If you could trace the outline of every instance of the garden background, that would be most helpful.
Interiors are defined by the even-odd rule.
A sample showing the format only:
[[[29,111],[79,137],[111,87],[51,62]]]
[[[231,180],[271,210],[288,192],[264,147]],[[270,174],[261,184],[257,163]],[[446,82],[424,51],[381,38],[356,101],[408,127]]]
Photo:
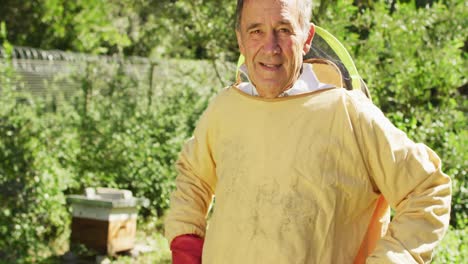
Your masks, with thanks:
[[[136,260],[126,257],[112,258],[115,263],[168,263],[169,254],[166,241],[162,237],[162,219],[167,208],[175,174],[173,164],[184,141],[190,137],[198,118],[216,92],[234,81],[235,65],[238,54],[234,31],[235,1],[216,0],[101,0],[32,0],[28,1],[0,0],[0,263],[59,263],[59,256],[69,249],[70,211],[65,200],[67,194],[82,193],[86,186],[104,186],[129,189],[137,196],[149,199],[150,205],[139,209],[139,237],[157,250]],[[443,161],[443,169],[453,179],[453,198],[450,229],[434,256],[434,263],[464,263],[468,257],[467,228],[467,167],[468,163],[467,100],[468,2],[461,0],[414,0],[408,1],[386,0],[321,0],[314,3],[313,22],[333,33],[349,50],[370,90],[374,101],[396,125],[416,141],[423,142],[435,150]],[[18,64],[19,50],[51,54],[39,59],[54,61],[53,54],[68,54],[76,64],[63,74],[58,74],[42,82],[40,92],[34,91],[27,80],[19,75]],[[144,66],[141,71],[132,72],[136,64]],[[73,89],[64,89],[65,84],[74,84]]]

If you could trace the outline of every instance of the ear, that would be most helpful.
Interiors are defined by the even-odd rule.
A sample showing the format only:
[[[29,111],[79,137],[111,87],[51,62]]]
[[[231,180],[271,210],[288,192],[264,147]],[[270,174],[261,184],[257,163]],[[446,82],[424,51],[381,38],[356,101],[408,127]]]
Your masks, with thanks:
[[[315,32],[315,25],[312,23],[311,22],[307,38],[304,44],[303,49],[303,55],[306,55],[310,49],[311,47],[311,43],[313,39]]]
[[[236,35],[237,41],[239,48],[241,54],[244,55],[245,55],[244,50],[244,48],[242,40],[241,34],[238,29],[237,31],[236,29]]]

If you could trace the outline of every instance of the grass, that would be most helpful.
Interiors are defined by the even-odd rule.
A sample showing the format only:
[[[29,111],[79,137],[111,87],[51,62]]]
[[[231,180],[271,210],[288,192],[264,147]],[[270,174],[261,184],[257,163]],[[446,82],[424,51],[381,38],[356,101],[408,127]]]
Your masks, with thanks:
[[[136,237],[136,244],[141,244],[146,245],[150,247],[152,251],[151,252],[141,253],[138,257],[124,256],[120,256],[114,259],[110,260],[109,264],[110,263],[119,264],[128,264],[132,263],[144,264],[148,263],[163,264],[171,264],[171,255],[168,243],[162,234],[162,226],[161,221],[152,222],[144,223],[139,225]]]

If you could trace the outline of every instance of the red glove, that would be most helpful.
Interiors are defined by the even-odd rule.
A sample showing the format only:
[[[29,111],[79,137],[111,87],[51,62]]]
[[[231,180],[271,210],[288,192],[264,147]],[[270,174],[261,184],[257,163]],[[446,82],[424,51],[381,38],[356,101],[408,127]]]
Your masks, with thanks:
[[[172,252],[172,264],[201,264],[202,251],[203,247],[204,239],[203,239],[196,235],[188,234],[184,234],[186,235],[181,235],[174,238],[171,244],[170,248]]]

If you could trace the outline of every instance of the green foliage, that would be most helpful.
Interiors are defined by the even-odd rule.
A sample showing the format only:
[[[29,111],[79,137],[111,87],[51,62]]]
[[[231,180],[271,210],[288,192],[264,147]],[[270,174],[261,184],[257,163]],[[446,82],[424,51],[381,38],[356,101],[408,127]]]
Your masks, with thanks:
[[[7,30],[6,25],[4,21],[0,21],[0,38],[1,48],[3,48],[5,55],[4,54],[5,59],[0,61],[0,93],[4,93],[8,97],[12,86],[12,79],[14,74],[14,70],[12,65],[11,56],[12,58],[13,47],[8,40],[7,35]]]
[[[64,109],[68,118],[64,119],[65,130],[68,136],[68,144],[62,144],[63,161],[76,177],[76,182],[66,191],[70,193],[81,193],[86,186],[103,186],[130,189],[136,196],[149,198],[150,206],[142,211],[143,215],[161,215],[168,206],[170,190],[172,190],[175,173],[173,166],[183,141],[190,137],[199,114],[206,108],[210,95],[214,91],[212,86],[203,87],[204,83],[213,82],[213,72],[209,68],[197,67],[204,62],[196,63],[187,62],[170,62],[157,68],[164,72],[166,66],[176,70],[170,70],[171,78],[157,84],[160,93],[152,104],[148,102],[145,94],[135,94],[135,81],[124,76],[119,67],[115,72],[106,73],[101,69],[107,69],[98,64],[89,64],[87,74],[81,77],[83,88],[74,101],[73,107]],[[172,78],[184,72],[188,75],[181,78]],[[100,78],[107,81],[99,82]]]
[[[63,240],[69,235],[70,215],[65,202],[65,193],[82,193],[86,186],[103,186],[130,189],[136,196],[149,198],[151,204],[139,212],[144,216],[160,216],[167,207],[175,173],[173,166],[182,144],[191,134],[200,113],[204,110],[215,87],[222,87],[211,62],[165,61],[155,65],[157,94],[151,99],[149,91],[138,92],[144,88],[133,79],[126,77],[123,65],[112,66],[98,62],[88,64],[84,74],[71,77],[79,79],[83,87],[70,102],[52,107],[55,102],[42,98],[33,98],[28,94],[19,92],[11,59],[12,47],[6,39],[6,26],[2,23],[0,36],[6,53],[0,63],[0,94],[0,206],[0,243],[0,259],[6,263],[32,263],[64,250]],[[224,71],[231,76],[233,71]]]
[[[3,87],[2,94],[10,94],[0,98],[0,191],[0,236],[9,239],[0,239],[0,257],[7,262],[17,261],[31,263],[55,253],[51,249],[60,250],[56,243],[69,234],[70,217],[65,202],[65,194],[82,193],[85,187],[95,187],[102,186],[129,189],[138,197],[146,197],[151,205],[140,210],[140,216],[161,216],[168,205],[175,175],[173,165],[184,141],[191,136],[198,117],[206,107],[215,87],[223,87],[209,62],[175,61],[166,61],[155,67],[155,72],[160,74],[156,85],[158,94],[152,103],[148,102],[147,92],[139,93],[135,87],[139,85],[124,73],[122,65],[111,67],[98,63],[88,63],[86,73],[72,78],[79,78],[83,88],[70,102],[51,107],[52,102],[17,92],[14,87]],[[232,71],[225,71],[231,76]]]
[[[174,133],[181,133],[183,129],[180,123],[184,121],[184,116],[175,110],[186,102],[182,100],[170,105],[166,103],[159,105],[158,109],[147,109],[147,103],[141,103],[142,97],[133,96],[131,88],[136,84],[131,80],[125,79],[122,75],[118,75],[105,86],[101,87],[95,87],[96,79],[103,77],[98,65],[91,65],[93,74],[88,74],[82,82],[85,88],[78,98],[75,105],[76,119],[72,120],[70,125],[77,131],[75,138],[79,143],[79,147],[72,162],[76,175],[80,175],[77,186],[69,192],[81,192],[85,186],[104,186],[125,188],[136,191],[136,195],[144,196],[150,199],[153,210],[160,212],[162,208],[166,208],[167,204],[169,187],[174,174],[171,169],[171,164],[174,160],[182,138]],[[166,115],[167,110],[172,113]]]
[[[167,6],[167,10],[171,15],[167,15],[163,21],[168,38],[161,44],[169,44],[169,46],[159,48],[167,48],[166,55],[171,57],[184,58],[216,58],[227,59],[233,61],[237,60],[237,44],[234,31],[235,12],[236,2],[224,0],[220,1],[185,0],[183,1],[176,1]]]
[[[111,1],[79,0],[75,1],[55,0],[37,1],[39,0],[27,1],[4,0],[0,12],[0,16],[5,22],[10,31],[8,37],[11,42],[17,45],[40,47],[46,49],[72,50],[98,54],[106,54],[122,52],[123,49],[131,44],[130,39],[125,30],[128,26],[128,22],[122,17],[115,18],[119,11],[118,5]]]
[[[64,0],[26,1],[4,0],[0,12],[0,16],[11,30],[8,37],[13,44],[21,46],[31,46],[44,49],[52,49],[69,50],[99,54],[121,54],[159,57],[184,58],[227,58],[234,61],[237,54],[237,46],[234,31],[225,29],[232,29],[234,24],[234,16],[235,2],[226,0],[219,1],[183,0],[179,1],[165,0],[152,0],[148,1],[136,0],[113,1],[109,0],[98,1],[92,0],[84,0],[68,1]],[[19,13],[23,19],[18,19]]]
[[[433,262],[431,263],[438,264],[445,264],[460,263],[464,263],[468,257],[468,243],[467,239],[468,231],[466,227],[462,229],[455,229],[451,227],[439,246],[436,249],[434,253]]]
[[[35,111],[40,107],[26,94],[22,94],[7,80],[11,77],[12,69],[7,62],[2,68],[2,74],[0,105],[0,236],[6,239],[0,239],[0,258],[7,263],[14,263],[32,262],[50,252],[48,248],[55,244],[61,236],[66,235],[66,228],[69,222],[69,215],[65,205],[64,191],[67,185],[68,172],[63,169],[54,153],[57,141],[51,135],[50,123],[45,122]]]
[[[100,54],[111,53],[120,53],[123,49],[131,44],[130,40],[125,31],[126,21],[122,21],[123,18],[118,19],[114,19],[113,15],[118,12],[116,6],[106,1],[82,0],[73,1],[59,0],[47,0],[42,3],[42,16],[41,21],[45,26],[46,33],[51,35],[47,38],[44,38],[43,41],[57,40],[63,43],[68,42],[69,48],[74,50]]]

